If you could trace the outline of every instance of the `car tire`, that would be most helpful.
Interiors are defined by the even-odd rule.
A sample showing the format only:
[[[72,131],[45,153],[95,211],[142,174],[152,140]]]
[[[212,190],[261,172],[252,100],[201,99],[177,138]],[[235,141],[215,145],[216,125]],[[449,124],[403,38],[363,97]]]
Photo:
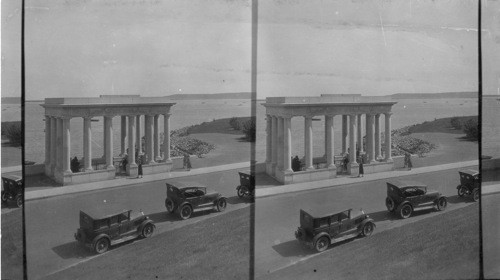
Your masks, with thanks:
[[[165,201],[165,205],[167,210],[169,213],[173,213],[175,209],[174,207],[174,203],[171,199],[167,198]]]
[[[395,205],[394,201],[391,197],[387,197],[386,200],[386,206],[389,212],[394,212],[395,210]]]
[[[373,232],[374,228],[374,224],[370,222],[367,222],[363,227],[362,231],[362,235],[365,237],[369,237]]]
[[[239,186],[237,189],[237,193],[238,197],[243,198],[245,194],[244,189],[243,191],[243,187]]]
[[[186,204],[180,209],[179,214],[182,219],[185,220],[190,218],[192,214],[193,210],[191,206]]]
[[[227,205],[226,199],[224,198],[220,198],[217,202],[217,209],[219,212],[223,212],[225,209]]]
[[[459,196],[460,197],[461,197],[465,196],[467,192],[467,188],[463,186],[460,185],[457,192]]]
[[[21,208],[23,205],[23,195],[21,194],[17,194],[19,195],[16,195],[15,199],[17,207]]]
[[[2,192],[1,197],[1,201],[3,202],[7,202],[7,198],[8,200],[6,192]]]
[[[315,248],[317,252],[322,252],[326,250],[329,246],[330,244],[330,240],[325,236],[323,236],[318,239],[314,245],[314,249]]]
[[[410,217],[413,211],[413,210],[410,204],[406,203],[408,204],[405,204],[400,207],[399,214],[402,219],[405,219]]]
[[[442,211],[446,208],[447,204],[447,201],[445,197],[441,197],[437,202],[437,209],[438,211]]]
[[[147,238],[152,236],[154,231],[154,227],[151,223],[145,225],[142,231],[142,236],[143,238]]]
[[[96,242],[95,247],[95,251],[97,254],[101,254],[106,252],[109,248],[110,243],[108,239],[106,238],[101,238]]]
[[[477,188],[475,188],[472,193],[473,201],[475,202],[479,201],[480,197],[479,189]]]

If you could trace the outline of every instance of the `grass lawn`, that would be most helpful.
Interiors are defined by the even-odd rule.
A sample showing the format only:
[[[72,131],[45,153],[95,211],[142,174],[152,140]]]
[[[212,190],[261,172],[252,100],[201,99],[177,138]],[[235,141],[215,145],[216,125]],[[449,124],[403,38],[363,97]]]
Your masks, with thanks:
[[[479,204],[475,203],[470,206],[452,211],[397,228],[376,234],[369,238],[359,239],[336,246],[332,245],[328,251],[321,255],[263,277],[263,279],[479,279],[479,273]]]
[[[437,119],[433,121],[426,122],[414,125],[409,128],[409,132],[412,133],[439,132],[444,133],[465,134],[462,129],[458,130],[452,127],[450,122],[454,117],[447,118],[443,118]],[[470,119],[476,119],[477,121],[478,116],[462,116],[460,117],[455,117],[459,119],[461,123],[465,123]]]
[[[23,279],[23,240],[22,225],[23,227],[22,213],[22,209],[16,209],[2,214],[1,221],[1,273],[2,279]]]
[[[250,237],[250,206],[232,212],[191,225],[143,240],[115,248],[103,255],[55,274],[46,277],[46,279],[249,279],[250,271],[250,250],[251,246]]]

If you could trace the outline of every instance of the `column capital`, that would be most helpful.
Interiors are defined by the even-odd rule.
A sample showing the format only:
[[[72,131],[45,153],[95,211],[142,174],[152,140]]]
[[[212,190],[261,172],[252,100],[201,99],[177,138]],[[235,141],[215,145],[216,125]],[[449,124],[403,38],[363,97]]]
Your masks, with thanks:
[[[388,112],[384,113],[386,117],[390,117],[393,113],[391,112]]]
[[[379,118],[381,114],[382,113],[377,113],[376,112],[375,117]]]
[[[173,114],[169,113],[164,113],[163,115],[167,117],[169,117]]]

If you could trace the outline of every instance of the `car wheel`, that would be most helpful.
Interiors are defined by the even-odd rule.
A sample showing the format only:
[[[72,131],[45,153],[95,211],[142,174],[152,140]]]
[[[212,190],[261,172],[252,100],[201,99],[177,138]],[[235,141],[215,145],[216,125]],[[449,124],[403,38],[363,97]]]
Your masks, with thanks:
[[[244,189],[243,191],[243,187],[239,186],[237,190],[237,193],[238,197],[243,198],[245,194]]]
[[[4,192],[2,192],[1,196],[1,200],[2,202],[6,202],[7,200],[7,194]]]
[[[217,210],[220,212],[224,211],[227,205],[226,199],[224,198],[220,198],[217,202]]]
[[[446,198],[443,197],[439,199],[437,203],[437,208],[440,212],[441,211],[445,209],[447,205],[447,202]]]
[[[474,202],[475,202],[479,201],[480,197],[479,189],[477,188],[473,190],[473,198]]]
[[[165,202],[165,204],[166,208],[169,213],[173,213],[174,211],[174,204],[172,200],[167,198]]]
[[[106,238],[100,238],[96,243],[95,247],[95,251],[97,254],[101,254],[105,252],[109,249],[109,244],[110,246],[109,240]]]
[[[152,224],[148,224],[146,225],[145,225],[142,231],[142,237],[146,238],[151,237],[154,231],[154,226]]]
[[[386,199],[386,206],[388,210],[388,211],[393,212],[394,212],[395,208],[395,204],[392,198],[388,197]]]
[[[23,206],[23,195],[19,194],[18,194],[15,199],[17,207],[19,207],[19,208]]]
[[[413,210],[411,206],[412,205],[406,204],[402,206],[399,212],[401,218],[405,219],[410,217],[412,213]]]
[[[461,197],[467,194],[467,188],[461,185],[460,184],[460,188],[459,186],[457,193],[459,194],[457,195]]]
[[[315,248],[317,252],[322,252],[326,250],[329,247],[330,243],[328,238],[324,236],[317,240],[315,244]]]
[[[374,229],[374,225],[370,222],[369,222],[365,224],[363,228],[363,233],[362,231],[363,236],[368,237],[371,235]]]
[[[180,213],[180,217],[185,220],[186,219],[190,218],[190,217],[192,213],[192,209],[190,205],[185,205],[181,208]]]

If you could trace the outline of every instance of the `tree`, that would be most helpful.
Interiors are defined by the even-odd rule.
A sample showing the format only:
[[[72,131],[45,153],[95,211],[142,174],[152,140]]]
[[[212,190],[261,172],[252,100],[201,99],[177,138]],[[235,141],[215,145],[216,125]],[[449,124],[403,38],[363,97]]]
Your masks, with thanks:
[[[253,117],[249,119],[251,120],[246,121],[243,125],[243,129],[242,129],[245,135],[246,140],[250,142],[255,142],[256,138],[256,124],[255,117]]]
[[[476,119],[470,119],[463,125],[463,129],[466,134],[466,137],[471,140],[478,140],[479,138],[479,131],[478,120]]]
[[[13,146],[22,146],[23,144],[23,134],[20,121],[9,125],[5,131],[5,134],[9,141]]]

